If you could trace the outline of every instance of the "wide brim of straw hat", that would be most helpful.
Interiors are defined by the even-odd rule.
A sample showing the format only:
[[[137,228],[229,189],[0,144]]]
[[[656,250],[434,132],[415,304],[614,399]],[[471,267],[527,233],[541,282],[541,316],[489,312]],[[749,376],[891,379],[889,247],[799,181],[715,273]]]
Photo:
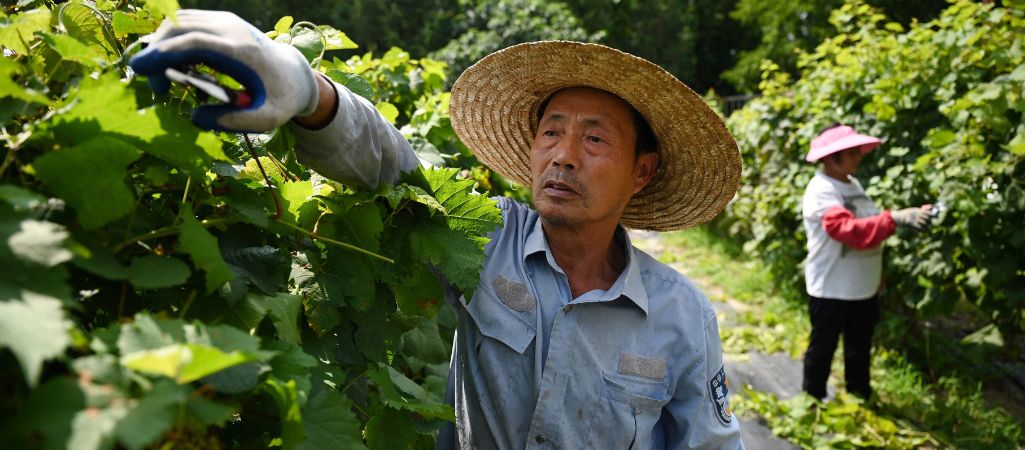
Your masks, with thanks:
[[[648,185],[631,198],[620,221],[625,227],[666,232],[706,223],[719,213],[734,196],[738,187],[741,169],[738,147],[718,114],[697,94],[662,68],[641,58],[602,45],[563,41],[545,41],[516,45],[491,54],[464,71],[452,88],[450,106],[451,122],[456,133],[481,162],[505,177],[526,186],[531,186],[529,156],[538,121],[540,105],[561,89],[583,86],[604,90],[624,99],[647,120],[656,138],[659,163],[656,173]]]

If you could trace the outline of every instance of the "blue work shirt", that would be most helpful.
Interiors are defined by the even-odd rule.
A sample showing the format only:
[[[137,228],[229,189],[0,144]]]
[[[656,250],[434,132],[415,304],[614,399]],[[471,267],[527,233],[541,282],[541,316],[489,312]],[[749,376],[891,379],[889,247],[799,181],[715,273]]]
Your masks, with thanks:
[[[622,227],[615,233],[626,252],[627,266],[609,290],[593,290],[573,299],[566,276],[552,256],[536,212],[507,198],[499,199],[505,225],[491,235],[484,268],[472,302],[460,298],[459,323],[454,344],[446,399],[456,410],[456,424],[442,431],[436,448],[520,449],[525,448],[677,449],[682,448],[742,448],[737,421],[730,411],[715,313],[706,297],[679,273],[632,246]]]
[[[692,448],[742,448],[737,421],[731,413],[715,314],[707,298],[679,273],[633,247],[622,227],[617,231],[628,265],[608,291],[593,290],[573,299],[565,274],[554,261],[535,211],[504,197],[499,200],[505,224],[493,233],[486,249],[487,257],[473,301],[455,300],[460,318],[452,355],[447,400],[455,408],[456,424],[445,427],[439,435],[438,449],[601,448],[675,449]],[[382,183],[392,183],[417,165],[417,157],[399,131],[379,115],[373,104],[332,82],[338,95],[338,111],[326,127],[314,130],[290,125],[297,138],[296,153],[302,162],[328,178],[373,188]]]

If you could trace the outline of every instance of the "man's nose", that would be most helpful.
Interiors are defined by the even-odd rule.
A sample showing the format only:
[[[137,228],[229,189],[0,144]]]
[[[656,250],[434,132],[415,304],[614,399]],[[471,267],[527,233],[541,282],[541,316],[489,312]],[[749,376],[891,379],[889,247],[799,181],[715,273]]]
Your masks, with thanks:
[[[569,169],[575,169],[579,164],[579,160],[582,149],[582,144],[579,137],[570,135],[563,139],[557,144],[555,154],[552,160],[552,165]]]

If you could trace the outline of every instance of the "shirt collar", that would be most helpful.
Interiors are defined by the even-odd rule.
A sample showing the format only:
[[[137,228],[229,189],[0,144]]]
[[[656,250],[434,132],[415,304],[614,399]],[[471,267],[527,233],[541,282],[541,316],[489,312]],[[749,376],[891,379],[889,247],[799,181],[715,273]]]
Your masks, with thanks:
[[[613,238],[622,243],[625,252],[626,262],[626,267],[609,289],[602,294],[596,296],[592,295],[585,301],[590,302],[612,301],[621,297],[626,297],[647,315],[648,311],[648,297],[641,278],[641,273],[636,252],[625,229],[619,225]],[[563,273],[552,255],[542,228],[539,217],[534,223],[527,235],[524,243],[523,262],[531,255],[539,253],[544,253],[546,259],[551,268],[558,272]],[[590,293],[586,293],[581,298],[588,297]]]

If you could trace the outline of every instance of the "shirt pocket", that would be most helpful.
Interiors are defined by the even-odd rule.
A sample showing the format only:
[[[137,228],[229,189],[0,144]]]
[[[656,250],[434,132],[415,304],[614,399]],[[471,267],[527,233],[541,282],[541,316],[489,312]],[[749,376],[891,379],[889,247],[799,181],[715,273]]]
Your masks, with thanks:
[[[588,435],[590,448],[624,449],[645,449],[651,447],[652,432],[660,417],[662,408],[672,399],[668,383],[664,380],[653,380],[616,373],[604,372],[601,387],[601,393],[597,403]]]
[[[490,286],[480,286],[472,301],[465,305],[465,309],[482,335],[486,337],[497,341],[519,354],[523,354],[535,337],[535,310],[523,311],[517,311],[506,305],[496,294]],[[478,352],[484,340],[479,339],[476,344]]]

